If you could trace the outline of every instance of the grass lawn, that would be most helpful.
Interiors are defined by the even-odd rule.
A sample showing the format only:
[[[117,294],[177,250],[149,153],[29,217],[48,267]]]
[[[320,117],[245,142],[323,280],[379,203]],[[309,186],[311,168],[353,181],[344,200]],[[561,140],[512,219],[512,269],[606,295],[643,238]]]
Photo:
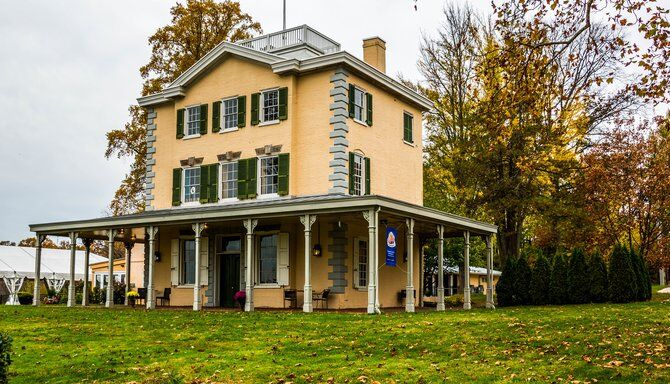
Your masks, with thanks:
[[[379,316],[343,313],[231,312],[193,312],[185,310],[160,310],[156,311],[92,308],[65,308],[61,306],[23,307],[0,306],[0,330],[14,337],[13,363],[10,370],[10,383],[141,382],[147,383],[200,382],[372,382],[520,382],[524,381],[609,382],[670,382],[670,301],[657,295],[652,302],[621,305],[595,305],[532,307],[485,310],[383,314]]]

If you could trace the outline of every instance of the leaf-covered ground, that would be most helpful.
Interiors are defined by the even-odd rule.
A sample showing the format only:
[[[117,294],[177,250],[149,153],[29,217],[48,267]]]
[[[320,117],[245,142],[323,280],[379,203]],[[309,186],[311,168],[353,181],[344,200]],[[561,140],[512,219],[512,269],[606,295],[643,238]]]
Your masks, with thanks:
[[[0,306],[0,329],[15,338],[10,383],[141,382],[149,383],[200,382],[285,382],[308,383],[409,382],[591,382],[670,382],[670,301],[657,296],[651,303],[534,307],[488,310],[406,313],[391,313],[378,316],[344,313],[257,312],[253,313],[173,310],[144,311],[139,309],[65,308],[60,306],[24,307]]]

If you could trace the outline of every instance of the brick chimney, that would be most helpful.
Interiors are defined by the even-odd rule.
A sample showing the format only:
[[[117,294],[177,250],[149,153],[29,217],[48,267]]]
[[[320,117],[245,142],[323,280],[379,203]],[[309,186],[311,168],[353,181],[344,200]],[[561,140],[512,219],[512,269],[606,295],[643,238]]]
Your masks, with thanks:
[[[372,37],[363,40],[363,57],[364,61],[377,69],[383,73],[385,73],[386,65],[386,52],[385,41],[379,37]]]

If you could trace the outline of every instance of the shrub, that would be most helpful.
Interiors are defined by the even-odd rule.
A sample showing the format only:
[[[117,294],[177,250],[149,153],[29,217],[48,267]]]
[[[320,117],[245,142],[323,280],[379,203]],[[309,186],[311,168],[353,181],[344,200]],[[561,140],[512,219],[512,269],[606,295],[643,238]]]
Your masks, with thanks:
[[[559,305],[568,303],[568,271],[563,256],[559,254],[556,254],[550,280],[550,286],[549,295],[550,303]]]
[[[513,290],[513,294],[518,304],[527,305],[531,303],[530,288],[530,284],[532,275],[532,271],[526,258],[522,256],[517,260],[514,275],[515,275],[515,279],[512,284]]]
[[[12,338],[8,335],[4,333],[0,332],[0,384],[8,384],[8,373],[9,367],[11,363]]]
[[[600,254],[594,254],[589,261],[589,293],[590,301],[597,303],[602,303],[608,301],[608,278],[607,267]]]
[[[33,300],[33,294],[24,292],[18,292],[17,294],[19,302],[22,305],[28,305],[32,304]]]
[[[464,303],[464,298],[463,294],[458,294],[454,295],[446,296],[444,300],[445,302],[445,306],[454,308],[457,307],[462,307]]]
[[[540,255],[537,260],[533,269],[530,286],[530,290],[531,302],[535,305],[545,305],[549,303],[549,295],[551,271],[551,267],[547,259],[544,255]]]
[[[570,261],[568,277],[568,290],[569,302],[577,304],[581,304],[590,302],[590,278],[584,252],[580,249],[575,249],[572,253]]]
[[[631,261],[630,254],[622,245],[616,244],[610,259],[609,272],[609,296],[612,302],[619,303],[627,303],[635,300],[637,290],[636,275]]]
[[[496,286],[496,290],[498,305],[502,307],[507,306],[512,306],[518,304],[514,296],[513,289],[513,283],[516,277],[515,274],[515,262],[510,256],[506,261],[500,277]]]

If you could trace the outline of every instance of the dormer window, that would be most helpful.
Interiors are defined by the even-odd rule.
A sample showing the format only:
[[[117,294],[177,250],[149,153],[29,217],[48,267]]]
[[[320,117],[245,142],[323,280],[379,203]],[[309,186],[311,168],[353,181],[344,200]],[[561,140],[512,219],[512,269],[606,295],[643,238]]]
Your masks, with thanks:
[[[262,108],[261,119],[261,123],[268,123],[278,121],[279,117],[279,93],[277,88],[272,90],[268,90],[261,93],[261,102]]]

